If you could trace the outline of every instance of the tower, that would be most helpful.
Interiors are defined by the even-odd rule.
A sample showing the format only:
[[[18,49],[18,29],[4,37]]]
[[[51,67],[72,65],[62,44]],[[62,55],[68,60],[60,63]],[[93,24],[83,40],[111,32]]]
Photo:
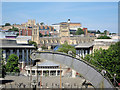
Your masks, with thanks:
[[[65,22],[61,23],[60,24],[60,44],[65,44],[63,43],[68,42],[69,45],[70,39],[70,35],[69,28],[69,24]]]
[[[32,29],[32,41],[35,41],[38,45],[39,41],[39,26],[34,26]]]
[[[69,24],[65,22],[61,22],[63,23],[60,23],[60,37],[69,37],[70,35],[69,28]]]

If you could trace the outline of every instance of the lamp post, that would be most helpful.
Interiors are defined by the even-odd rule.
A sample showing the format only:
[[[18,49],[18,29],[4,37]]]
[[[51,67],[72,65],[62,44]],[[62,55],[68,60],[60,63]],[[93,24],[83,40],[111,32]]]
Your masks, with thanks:
[[[116,86],[116,82],[115,77],[116,79],[116,74],[114,74],[114,86]]]

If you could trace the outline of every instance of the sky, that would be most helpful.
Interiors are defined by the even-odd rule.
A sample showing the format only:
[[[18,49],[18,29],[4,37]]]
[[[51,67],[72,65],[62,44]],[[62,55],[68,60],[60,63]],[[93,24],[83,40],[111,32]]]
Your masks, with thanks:
[[[71,21],[72,22],[79,22],[83,25],[81,26],[89,29],[87,30],[98,30],[102,31],[107,30],[111,32],[118,32],[118,2],[2,2],[2,24],[8,23],[15,24],[19,24],[27,22],[28,19],[35,19],[36,21],[36,23],[44,22],[45,24],[50,25],[55,23],[66,22],[69,18]]]

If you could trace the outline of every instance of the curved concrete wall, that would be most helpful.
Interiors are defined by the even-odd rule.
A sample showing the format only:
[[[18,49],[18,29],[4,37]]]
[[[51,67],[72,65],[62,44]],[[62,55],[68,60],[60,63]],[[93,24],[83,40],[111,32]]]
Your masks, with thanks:
[[[105,78],[105,77],[100,74],[102,73],[100,73],[92,66],[86,62],[82,60],[75,58],[72,57],[66,54],[61,53],[45,52],[34,52],[36,53],[32,53],[32,58],[33,60],[38,59],[49,60],[57,62],[65,65],[73,69],[78,72],[86,79],[90,81],[95,88],[114,88],[110,81]]]

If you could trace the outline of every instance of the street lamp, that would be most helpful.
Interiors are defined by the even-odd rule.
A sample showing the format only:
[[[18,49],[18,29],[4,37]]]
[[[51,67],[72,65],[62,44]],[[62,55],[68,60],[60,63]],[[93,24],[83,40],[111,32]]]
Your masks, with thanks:
[[[116,74],[114,74],[114,86],[116,86],[116,82],[115,77],[116,79]]]

